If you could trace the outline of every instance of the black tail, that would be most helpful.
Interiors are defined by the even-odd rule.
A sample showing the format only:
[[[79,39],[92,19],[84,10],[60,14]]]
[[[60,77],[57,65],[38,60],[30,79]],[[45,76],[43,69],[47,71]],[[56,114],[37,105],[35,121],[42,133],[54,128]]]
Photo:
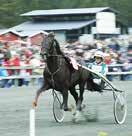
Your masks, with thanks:
[[[88,78],[87,81],[87,88],[88,90],[94,92],[92,91],[102,92],[102,88],[101,85],[96,84],[94,83],[92,78]]]

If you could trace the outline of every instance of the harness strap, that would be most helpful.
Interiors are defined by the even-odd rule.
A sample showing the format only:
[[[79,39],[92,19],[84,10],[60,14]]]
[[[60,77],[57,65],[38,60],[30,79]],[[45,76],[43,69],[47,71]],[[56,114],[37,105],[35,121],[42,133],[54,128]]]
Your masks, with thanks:
[[[56,73],[60,71],[62,63],[61,59],[60,58],[60,63],[59,67],[56,71],[52,73],[49,69],[47,65],[47,68],[48,72],[51,76],[51,78],[52,86],[55,87],[54,76]]]

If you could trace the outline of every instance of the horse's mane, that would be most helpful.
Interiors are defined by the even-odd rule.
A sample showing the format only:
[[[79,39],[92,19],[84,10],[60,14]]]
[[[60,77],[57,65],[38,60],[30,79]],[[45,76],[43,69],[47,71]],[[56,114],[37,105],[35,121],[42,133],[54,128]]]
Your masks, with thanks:
[[[64,53],[61,51],[59,43],[55,38],[55,36],[54,32],[50,32],[48,35],[48,38],[49,36],[52,40],[53,39],[52,45],[53,44],[55,44],[55,47],[58,54],[64,56]]]
[[[64,57],[65,56],[63,52],[60,48],[59,42],[55,39],[54,38],[55,46],[56,50],[58,54],[62,55]]]
[[[74,69],[70,62],[70,60],[68,56],[65,56],[64,52],[60,49],[60,47],[59,42],[55,39],[54,38],[55,46],[56,50],[58,54],[63,56],[63,57],[67,63],[70,70],[72,73],[74,70]]]

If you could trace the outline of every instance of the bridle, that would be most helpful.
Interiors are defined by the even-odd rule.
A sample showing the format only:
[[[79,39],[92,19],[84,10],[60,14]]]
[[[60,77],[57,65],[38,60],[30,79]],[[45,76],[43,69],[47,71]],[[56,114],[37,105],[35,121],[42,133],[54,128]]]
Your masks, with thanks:
[[[57,71],[51,72],[49,67],[48,66],[46,62],[46,64],[47,70],[51,77],[52,86],[55,87],[55,83],[54,78],[55,74],[56,74],[60,71],[62,64],[62,59],[59,59],[59,65],[57,69],[55,70]],[[61,58],[59,57],[63,58],[63,56],[59,54],[52,54],[52,53],[56,47],[52,47],[55,45],[51,46],[48,50],[52,50],[53,51],[50,53],[42,54],[46,56],[46,58],[51,57],[57,57]],[[55,39],[54,41],[53,39],[53,42],[50,44],[54,44]],[[52,48],[53,48],[54,49],[52,49]],[[56,52],[57,52],[57,51],[56,50]]]

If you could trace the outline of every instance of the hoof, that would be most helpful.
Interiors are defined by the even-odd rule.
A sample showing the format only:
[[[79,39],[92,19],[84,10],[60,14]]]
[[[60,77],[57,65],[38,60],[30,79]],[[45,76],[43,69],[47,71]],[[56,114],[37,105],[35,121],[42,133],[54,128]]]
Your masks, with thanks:
[[[72,120],[75,124],[76,123],[83,120],[83,117],[80,111],[76,111],[73,115],[73,118]]]
[[[69,108],[64,108],[64,111],[69,111]]]
[[[82,110],[86,108],[86,105],[84,103],[81,107]]]
[[[64,108],[64,111],[72,111],[72,108]]]
[[[86,105],[84,104],[78,107],[77,108],[78,111],[83,111],[85,109]]]
[[[68,111],[68,108],[65,108],[64,111]]]
[[[68,112],[69,110],[71,113],[72,109],[73,108],[68,108]]]
[[[37,103],[34,101],[32,104],[33,109],[34,108],[37,107]]]
[[[75,106],[72,104],[71,103],[70,108],[71,110],[75,110]]]

